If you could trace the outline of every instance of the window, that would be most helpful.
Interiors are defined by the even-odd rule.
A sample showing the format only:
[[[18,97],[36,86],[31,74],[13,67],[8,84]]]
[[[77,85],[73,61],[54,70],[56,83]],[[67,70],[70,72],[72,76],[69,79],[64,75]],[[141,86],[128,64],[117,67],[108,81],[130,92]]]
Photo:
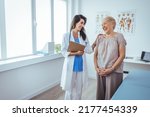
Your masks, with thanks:
[[[5,0],[5,14],[6,32],[6,42],[7,58],[19,56],[30,54],[32,54],[32,27],[31,10],[31,0]]]
[[[63,35],[67,30],[67,0],[0,0],[0,60],[16,57],[19,57],[28,55],[35,54],[36,51],[41,51],[47,43],[48,42],[54,41],[55,45],[55,50],[58,51],[60,50],[60,45],[62,41],[62,37]]]
[[[0,34],[0,61],[2,57],[1,52],[2,51],[1,48],[1,31]]]
[[[37,49],[37,51],[39,51],[44,47],[46,43],[51,41],[51,5],[50,0],[36,0],[36,23],[37,21],[36,33]]]
[[[66,32],[67,28],[67,4],[66,0],[54,0],[54,38],[55,44],[61,44],[62,41],[62,37],[65,32]]]

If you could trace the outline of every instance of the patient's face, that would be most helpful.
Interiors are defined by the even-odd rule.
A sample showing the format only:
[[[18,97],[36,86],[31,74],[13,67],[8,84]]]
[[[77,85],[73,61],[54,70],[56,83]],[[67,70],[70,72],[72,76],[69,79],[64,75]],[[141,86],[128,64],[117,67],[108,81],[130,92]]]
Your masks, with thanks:
[[[114,26],[112,22],[107,20],[104,20],[102,24],[102,27],[105,33],[108,33],[113,31],[113,26]]]

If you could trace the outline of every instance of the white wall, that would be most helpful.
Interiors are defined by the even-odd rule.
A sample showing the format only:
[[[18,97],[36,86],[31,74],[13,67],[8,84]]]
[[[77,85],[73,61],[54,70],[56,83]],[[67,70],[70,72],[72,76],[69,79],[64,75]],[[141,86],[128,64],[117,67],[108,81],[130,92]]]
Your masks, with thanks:
[[[62,58],[58,58],[58,59],[47,61],[36,64],[31,65],[18,68],[3,72],[0,72],[0,97],[1,101],[3,99],[7,100],[8,99],[14,100],[15,99],[29,99],[38,94],[54,86],[60,82],[61,75],[63,62],[64,59]]]
[[[98,12],[109,11],[112,16],[116,17],[116,14],[121,11],[121,12],[126,11],[135,10],[136,16],[135,34],[129,36],[128,35],[124,35],[127,41],[127,50],[126,55],[129,56],[135,57],[140,56],[142,50],[149,51],[150,51],[150,38],[149,34],[150,28],[150,22],[149,24],[150,18],[150,13],[149,15],[150,7],[150,1],[148,0],[136,1],[138,0],[116,0],[118,1],[110,0],[81,0],[80,6],[81,5],[80,10],[82,14],[86,16],[88,20],[86,26],[86,28],[87,34],[91,43],[95,40],[96,34],[95,32],[96,28],[96,23],[95,25],[96,19],[96,15]],[[90,77],[95,77],[95,72],[93,62],[93,55],[89,55],[91,56],[88,56],[88,63],[89,73]]]

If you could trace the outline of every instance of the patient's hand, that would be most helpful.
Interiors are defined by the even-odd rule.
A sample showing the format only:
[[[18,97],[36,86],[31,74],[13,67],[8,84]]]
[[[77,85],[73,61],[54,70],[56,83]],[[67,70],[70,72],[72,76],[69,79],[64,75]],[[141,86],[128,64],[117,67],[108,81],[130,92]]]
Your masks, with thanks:
[[[106,76],[113,72],[112,68],[108,68],[106,69],[102,69],[100,72],[101,77],[102,76]]]

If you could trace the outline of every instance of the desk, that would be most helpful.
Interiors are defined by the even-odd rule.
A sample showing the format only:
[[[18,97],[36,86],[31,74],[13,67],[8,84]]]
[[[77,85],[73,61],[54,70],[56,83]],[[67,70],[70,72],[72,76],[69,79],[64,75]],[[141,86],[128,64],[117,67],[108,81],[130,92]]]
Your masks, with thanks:
[[[130,71],[129,75],[125,78],[120,86],[113,96],[112,99],[113,100],[150,100],[150,71],[142,70],[132,70],[134,71]]]
[[[150,70],[150,62],[146,62],[142,61],[138,58],[127,58],[129,59],[124,59],[124,71],[128,71],[129,72],[136,69],[145,70]]]

